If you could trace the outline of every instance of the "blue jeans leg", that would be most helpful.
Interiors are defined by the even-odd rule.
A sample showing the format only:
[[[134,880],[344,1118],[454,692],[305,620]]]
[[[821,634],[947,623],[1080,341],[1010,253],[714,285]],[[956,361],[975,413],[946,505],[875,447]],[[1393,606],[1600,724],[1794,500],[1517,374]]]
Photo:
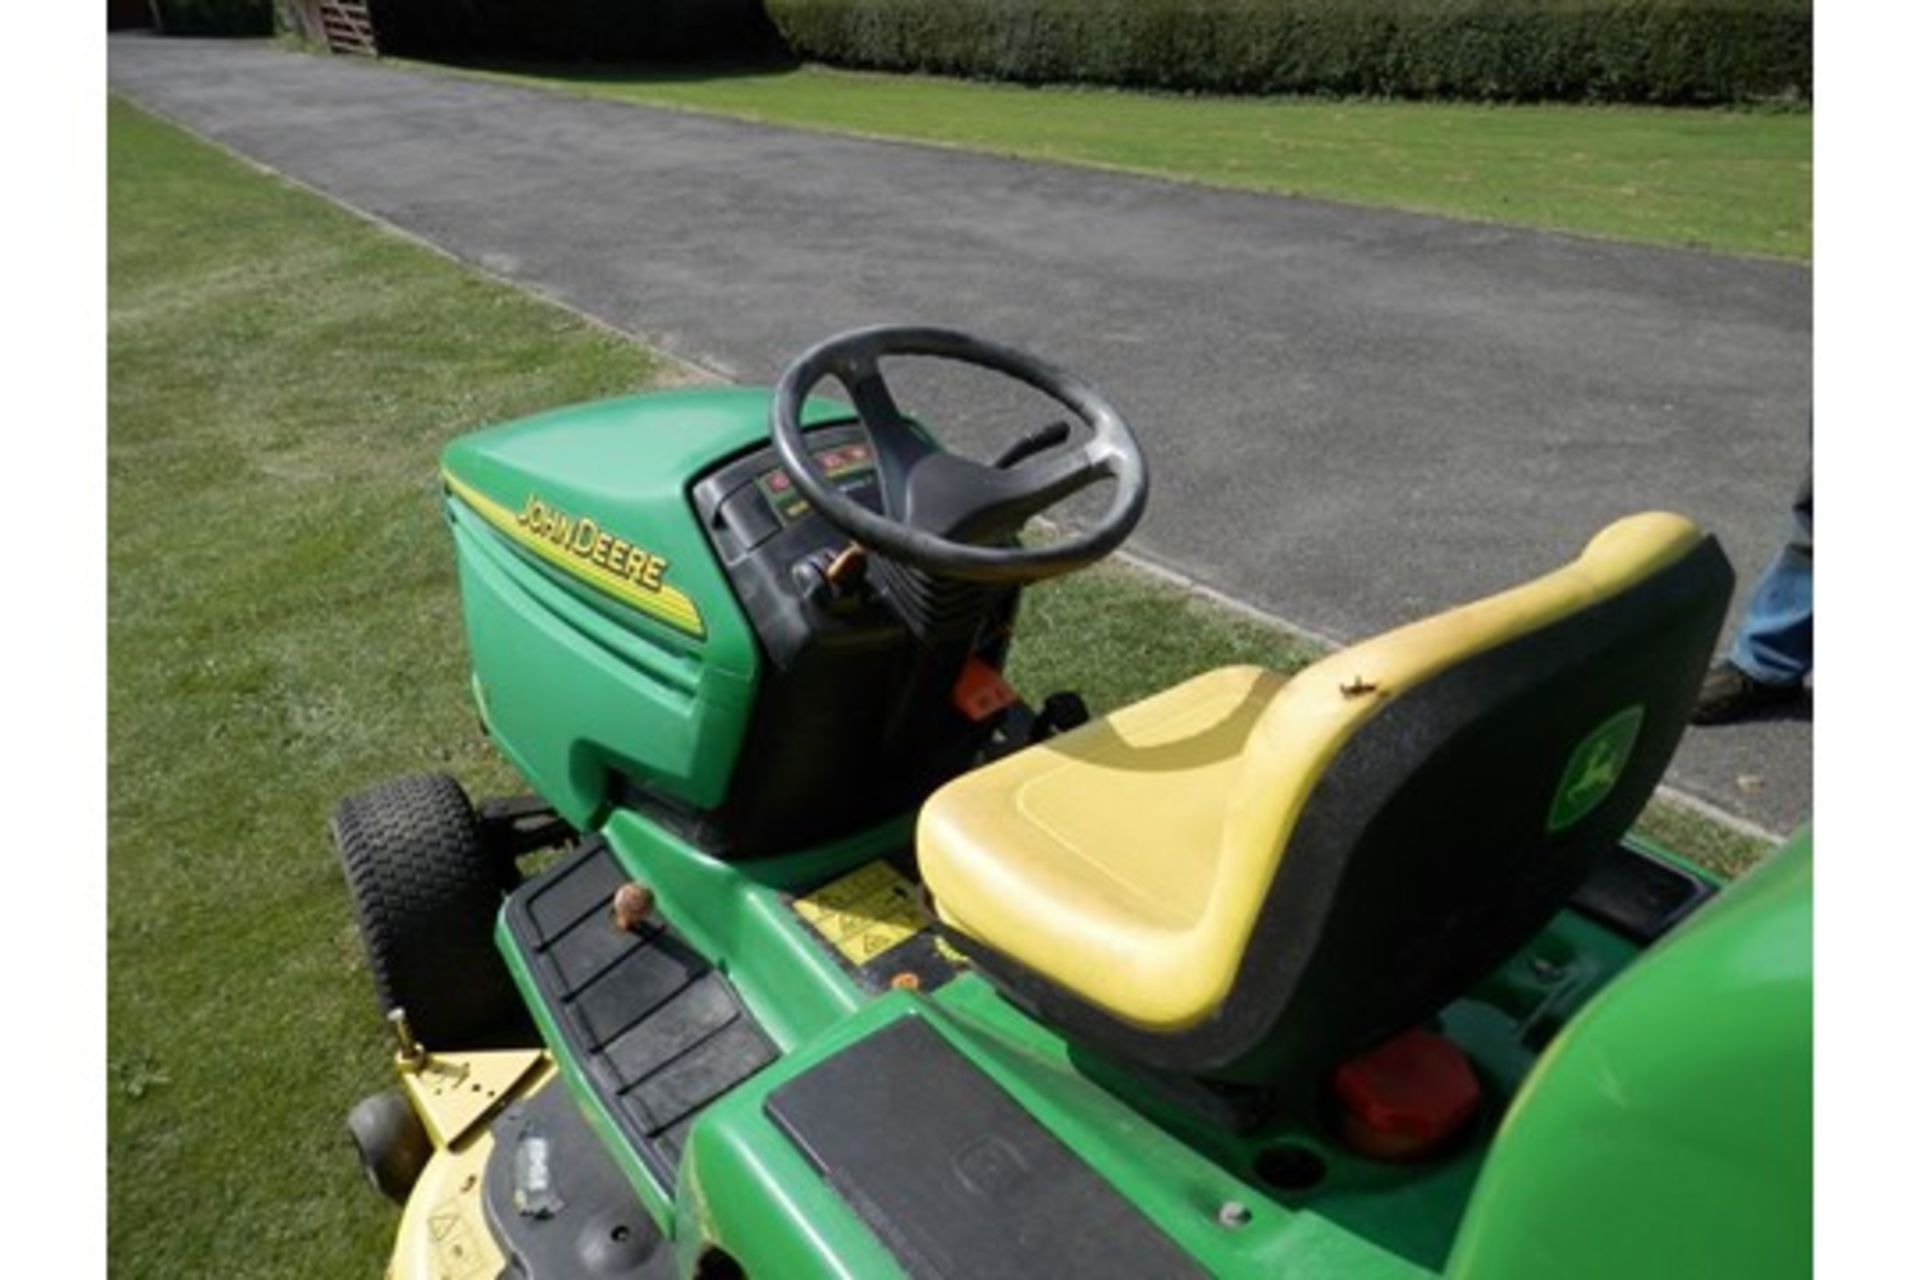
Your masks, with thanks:
[[[1760,580],[1729,653],[1732,662],[1753,679],[1767,684],[1797,684],[1813,670],[1813,581],[1811,484],[1809,480],[1794,508],[1794,526],[1788,542]]]

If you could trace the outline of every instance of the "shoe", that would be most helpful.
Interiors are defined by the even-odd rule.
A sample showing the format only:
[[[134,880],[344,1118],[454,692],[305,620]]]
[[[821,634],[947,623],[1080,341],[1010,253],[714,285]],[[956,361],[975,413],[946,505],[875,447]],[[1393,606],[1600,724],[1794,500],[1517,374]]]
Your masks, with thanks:
[[[1709,669],[1690,719],[1696,725],[1721,724],[1743,719],[1765,708],[1796,701],[1804,695],[1802,683],[1775,684],[1759,681],[1728,660],[1720,660]]]

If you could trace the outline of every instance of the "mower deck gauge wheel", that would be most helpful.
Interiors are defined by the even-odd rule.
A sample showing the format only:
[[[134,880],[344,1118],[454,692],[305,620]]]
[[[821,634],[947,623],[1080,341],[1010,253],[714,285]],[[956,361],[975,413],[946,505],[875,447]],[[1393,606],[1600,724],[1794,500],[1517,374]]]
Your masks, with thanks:
[[[389,1089],[363,1099],[350,1112],[346,1123],[367,1179],[377,1192],[394,1202],[403,1205],[434,1151],[432,1141],[415,1110],[399,1089]]]

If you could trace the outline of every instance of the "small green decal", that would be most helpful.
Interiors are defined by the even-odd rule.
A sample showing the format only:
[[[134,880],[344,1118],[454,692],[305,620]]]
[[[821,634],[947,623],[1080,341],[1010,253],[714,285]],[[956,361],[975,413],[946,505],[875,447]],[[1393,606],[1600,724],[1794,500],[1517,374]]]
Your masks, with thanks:
[[[1548,818],[1547,829],[1550,834],[1558,833],[1588,815],[1611,793],[1626,767],[1644,717],[1644,705],[1634,705],[1611,716],[1583,739],[1570,756],[1555,795]]]

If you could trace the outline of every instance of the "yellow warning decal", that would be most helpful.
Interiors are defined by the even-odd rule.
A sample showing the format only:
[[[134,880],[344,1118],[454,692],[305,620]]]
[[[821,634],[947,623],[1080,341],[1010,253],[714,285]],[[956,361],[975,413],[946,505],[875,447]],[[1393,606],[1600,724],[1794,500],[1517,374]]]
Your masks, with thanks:
[[[932,917],[923,909],[911,882],[887,862],[877,860],[794,901],[794,910],[845,958],[858,967],[933,927]]]
[[[428,1223],[442,1274],[448,1280],[462,1280],[482,1274],[486,1268],[486,1258],[474,1239],[471,1227],[463,1217],[457,1200],[448,1200],[430,1212]]]

